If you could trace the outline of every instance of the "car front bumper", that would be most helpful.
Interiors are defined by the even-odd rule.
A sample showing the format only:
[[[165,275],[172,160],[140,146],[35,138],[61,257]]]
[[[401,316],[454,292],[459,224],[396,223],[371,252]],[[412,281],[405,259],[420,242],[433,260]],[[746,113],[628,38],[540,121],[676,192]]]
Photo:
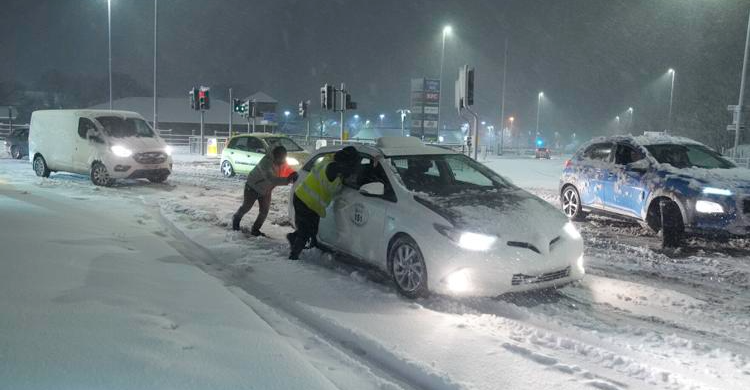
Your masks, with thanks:
[[[746,237],[750,236],[750,195],[741,195],[737,196],[726,197],[716,196],[707,196],[688,201],[688,218],[689,222],[686,226],[686,232],[692,234],[714,236],[735,236]],[[724,211],[723,213],[699,213],[696,209],[696,203],[700,200],[706,200],[721,205]]]

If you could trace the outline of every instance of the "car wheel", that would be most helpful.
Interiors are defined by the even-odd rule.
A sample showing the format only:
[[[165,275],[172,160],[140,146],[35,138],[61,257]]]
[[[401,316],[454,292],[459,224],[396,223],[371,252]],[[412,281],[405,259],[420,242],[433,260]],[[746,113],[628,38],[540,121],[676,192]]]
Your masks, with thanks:
[[[11,157],[14,159],[21,159],[22,157],[22,155],[19,147],[17,146],[12,146],[11,149]]]
[[[569,219],[576,221],[580,221],[585,218],[585,214],[582,209],[579,193],[574,186],[570,185],[564,188],[561,197],[561,202],[562,210]]]
[[[37,155],[33,161],[33,167],[35,174],[39,177],[45,177],[45,178],[50,176],[50,171],[47,165],[45,159],[41,155]]]
[[[659,205],[660,209],[661,231],[662,247],[667,248],[672,248],[679,247],[684,233],[684,226],[681,213],[678,205],[674,201],[668,200],[662,200]]]
[[[114,181],[110,177],[106,167],[101,162],[95,162],[92,166],[90,176],[92,183],[98,186],[111,186]]]
[[[221,171],[224,177],[231,177],[235,175],[235,173],[231,163],[227,160],[225,160],[221,165]]]
[[[393,244],[389,252],[389,261],[391,268],[391,274],[399,293],[406,297],[413,299],[421,297],[425,297],[429,295],[427,271],[422,253],[415,241],[408,236],[401,236]]]

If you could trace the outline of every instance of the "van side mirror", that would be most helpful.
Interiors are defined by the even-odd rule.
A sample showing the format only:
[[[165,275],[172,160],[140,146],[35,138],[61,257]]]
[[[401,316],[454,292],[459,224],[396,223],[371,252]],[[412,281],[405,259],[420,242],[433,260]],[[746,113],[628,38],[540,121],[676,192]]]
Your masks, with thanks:
[[[365,196],[379,197],[384,196],[385,192],[385,187],[383,183],[379,182],[371,182],[373,183],[368,183],[361,186],[359,190],[360,193]]]

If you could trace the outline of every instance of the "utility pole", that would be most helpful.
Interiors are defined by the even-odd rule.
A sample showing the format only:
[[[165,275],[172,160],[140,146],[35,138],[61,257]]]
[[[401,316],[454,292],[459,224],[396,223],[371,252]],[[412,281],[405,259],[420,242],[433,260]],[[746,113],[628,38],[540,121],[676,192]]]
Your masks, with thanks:
[[[157,77],[157,66],[158,44],[158,4],[158,0],[154,0],[154,64],[153,85],[154,93],[153,122],[154,130],[158,133],[158,112]]]
[[[200,154],[203,155],[205,154],[205,150],[204,146],[205,142],[204,133],[204,118],[205,112],[204,110],[200,110]]]
[[[233,129],[233,108],[231,104],[233,104],[232,88],[229,88],[229,100],[230,104],[229,117],[229,136],[231,137]]]
[[[500,145],[498,150],[497,155],[502,155],[503,141],[504,136],[505,116],[505,101],[506,81],[507,67],[508,45],[508,39],[506,36],[505,43],[504,57],[503,74],[502,94],[501,99],[501,123],[500,130],[501,134],[500,141]]]
[[[748,24],[742,71],[740,86],[739,98],[737,110],[738,110],[737,117],[737,121],[735,133],[735,139],[733,153],[733,157],[737,157],[738,148],[740,140],[740,134],[743,123],[742,121],[742,117],[744,101],[744,96],[748,63],[748,58],[750,50],[750,14],[748,20]]]
[[[108,16],[108,56],[109,78],[109,109],[112,110],[113,108],[112,77],[112,54],[111,45],[112,47],[111,38],[111,0],[108,0],[107,4]]]
[[[401,121],[401,127],[402,137],[405,137],[405,128],[404,124],[406,116],[412,112],[408,109],[400,109],[396,112],[400,113]],[[439,127],[438,129],[438,135],[439,133]]]
[[[252,133],[256,133],[256,116],[257,112],[256,107],[256,102],[254,98],[251,102],[251,110],[250,110],[252,117]]]
[[[672,114],[673,101],[674,91],[675,79],[676,73],[673,69],[669,69],[672,76],[671,81],[670,95],[669,110],[668,115],[667,132],[671,132]]]

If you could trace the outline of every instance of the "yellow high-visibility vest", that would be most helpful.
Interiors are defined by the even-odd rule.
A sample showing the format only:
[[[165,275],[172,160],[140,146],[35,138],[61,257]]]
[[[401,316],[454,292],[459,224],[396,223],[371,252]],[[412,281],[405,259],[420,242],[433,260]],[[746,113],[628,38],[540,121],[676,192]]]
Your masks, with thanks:
[[[341,189],[342,185],[341,177],[337,177],[334,181],[330,181],[326,175],[326,171],[329,165],[333,161],[330,157],[326,157],[323,161],[317,163],[306,177],[300,186],[295,190],[295,194],[301,201],[322,218],[326,216],[326,209],[332,200],[334,195]]]

